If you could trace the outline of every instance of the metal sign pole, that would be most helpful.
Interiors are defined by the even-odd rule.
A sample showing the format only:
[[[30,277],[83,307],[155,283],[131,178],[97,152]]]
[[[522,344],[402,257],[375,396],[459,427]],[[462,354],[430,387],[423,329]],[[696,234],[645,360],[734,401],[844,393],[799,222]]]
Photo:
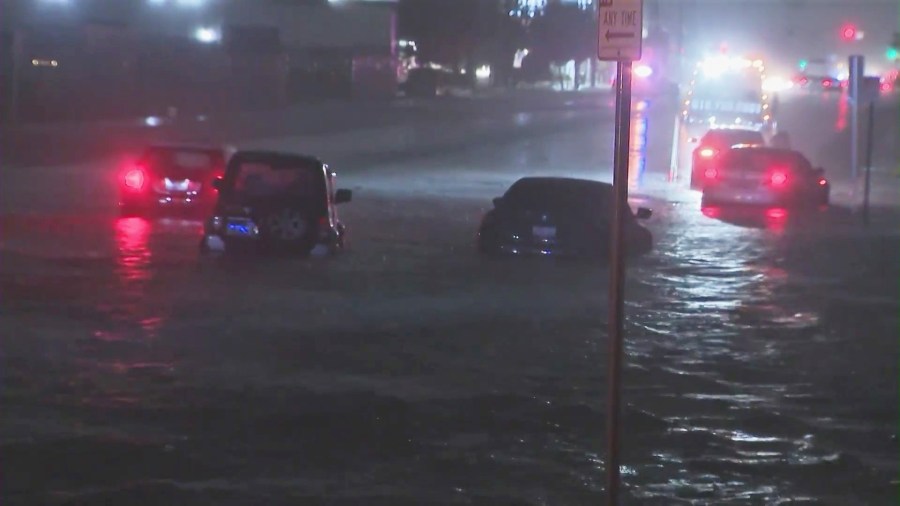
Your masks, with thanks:
[[[862,56],[858,55],[851,55],[849,58],[849,83],[848,83],[850,103],[850,164],[850,173],[856,190],[857,179],[859,172],[859,105],[861,97],[861,87],[864,75],[864,60]]]
[[[866,152],[865,169],[863,207],[862,213],[864,226],[869,224],[871,176],[871,171],[873,151],[874,123],[875,105],[873,99],[868,106],[868,118],[867,139]]]
[[[620,493],[620,426],[622,370],[624,341],[623,337],[626,240],[625,233],[625,213],[631,213],[628,203],[632,70],[632,62],[641,59],[643,18],[643,0],[598,0],[598,59],[606,61],[616,61],[616,94],[613,177],[614,207],[610,250],[608,308],[608,329],[609,349],[607,377],[608,388],[607,411],[607,505],[618,506]]]
[[[628,172],[631,102],[632,61],[621,61],[617,63],[615,129],[614,174],[613,180],[614,194],[614,214],[610,263],[608,336],[609,344],[607,421],[607,440],[608,452],[606,465],[608,494],[607,505],[614,506],[619,503],[620,490],[620,443],[621,381],[624,341],[623,337],[625,270],[625,245],[624,214],[628,207]]]

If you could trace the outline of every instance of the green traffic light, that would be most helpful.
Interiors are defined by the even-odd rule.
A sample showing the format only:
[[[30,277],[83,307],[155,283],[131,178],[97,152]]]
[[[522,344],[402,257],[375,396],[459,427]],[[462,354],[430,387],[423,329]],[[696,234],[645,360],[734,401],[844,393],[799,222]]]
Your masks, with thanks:
[[[888,60],[893,60],[897,59],[900,54],[899,52],[898,54],[898,48],[893,47],[889,47],[885,53]]]
[[[802,58],[799,62],[799,67],[800,69],[804,69],[806,68],[808,64],[807,60],[803,59]]]

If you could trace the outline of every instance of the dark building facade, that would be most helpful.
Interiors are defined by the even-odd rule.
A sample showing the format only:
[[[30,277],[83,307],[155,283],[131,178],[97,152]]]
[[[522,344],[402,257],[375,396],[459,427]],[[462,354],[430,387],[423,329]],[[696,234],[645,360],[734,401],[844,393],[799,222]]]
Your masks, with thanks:
[[[0,6],[4,16],[0,20],[0,111],[9,119],[15,102],[16,117],[24,121],[133,116],[142,114],[201,113],[219,110],[282,107],[293,102],[326,98],[386,98],[395,96],[397,71],[395,6],[393,1],[344,0],[339,2],[296,0],[70,0],[63,2],[24,0],[2,0]]]

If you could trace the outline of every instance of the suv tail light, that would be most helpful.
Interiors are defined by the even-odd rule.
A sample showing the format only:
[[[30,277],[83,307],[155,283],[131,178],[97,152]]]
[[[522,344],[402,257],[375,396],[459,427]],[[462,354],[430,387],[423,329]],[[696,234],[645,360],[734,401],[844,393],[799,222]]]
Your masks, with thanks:
[[[137,166],[126,172],[123,179],[125,186],[133,190],[141,190],[144,186],[146,178],[144,168]]]
[[[318,226],[319,241],[327,241],[332,231],[331,228],[330,220],[328,216],[324,216],[319,219]]]

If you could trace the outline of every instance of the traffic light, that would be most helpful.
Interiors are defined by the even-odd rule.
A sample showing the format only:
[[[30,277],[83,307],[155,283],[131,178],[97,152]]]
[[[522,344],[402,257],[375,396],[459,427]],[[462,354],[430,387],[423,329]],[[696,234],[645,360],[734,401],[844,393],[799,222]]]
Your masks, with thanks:
[[[898,48],[894,47],[889,47],[886,52],[885,54],[887,59],[890,60],[897,60],[899,55],[900,57],[900,53],[898,53]]]
[[[856,39],[857,34],[857,30],[855,26],[851,24],[845,24],[841,29],[841,37],[846,41],[851,41]]]
[[[800,70],[804,70],[806,69],[808,65],[808,61],[805,59],[800,59],[798,63],[798,68],[799,66]]]

